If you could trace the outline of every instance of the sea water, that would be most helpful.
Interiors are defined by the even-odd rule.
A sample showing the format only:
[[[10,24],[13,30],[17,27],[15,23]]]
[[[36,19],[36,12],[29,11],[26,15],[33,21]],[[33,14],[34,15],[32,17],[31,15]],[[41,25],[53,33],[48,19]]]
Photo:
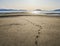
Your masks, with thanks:
[[[0,13],[7,13],[18,12],[25,12],[29,13],[30,12],[32,14],[42,15],[46,15],[57,16],[55,15],[60,16],[60,11],[0,11]],[[52,13],[54,14],[51,14]]]

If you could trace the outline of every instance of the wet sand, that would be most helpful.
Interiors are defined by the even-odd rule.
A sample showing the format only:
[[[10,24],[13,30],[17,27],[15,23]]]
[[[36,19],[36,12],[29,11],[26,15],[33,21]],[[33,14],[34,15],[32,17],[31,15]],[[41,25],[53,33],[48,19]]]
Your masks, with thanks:
[[[16,17],[4,17],[0,18],[0,46],[60,46],[60,17],[54,17],[40,16],[20,16]]]

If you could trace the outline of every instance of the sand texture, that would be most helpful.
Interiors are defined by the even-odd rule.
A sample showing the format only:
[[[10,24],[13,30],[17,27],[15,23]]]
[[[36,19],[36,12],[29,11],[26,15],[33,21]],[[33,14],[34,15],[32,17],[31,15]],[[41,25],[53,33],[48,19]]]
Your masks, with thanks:
[[[20,16],[16,17],[4,17],[0,18],[0,46],[60,46],[60,17],[51,17],[37,16]]]

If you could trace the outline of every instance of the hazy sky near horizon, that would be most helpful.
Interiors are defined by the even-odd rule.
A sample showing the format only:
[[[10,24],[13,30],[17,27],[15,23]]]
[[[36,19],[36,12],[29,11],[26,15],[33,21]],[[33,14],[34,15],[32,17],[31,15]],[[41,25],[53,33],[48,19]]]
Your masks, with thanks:
[[[45,10],[56,9],[60,8],[60,0],[0,0],[0,8],[9,8],[22,9],[44,9]]]

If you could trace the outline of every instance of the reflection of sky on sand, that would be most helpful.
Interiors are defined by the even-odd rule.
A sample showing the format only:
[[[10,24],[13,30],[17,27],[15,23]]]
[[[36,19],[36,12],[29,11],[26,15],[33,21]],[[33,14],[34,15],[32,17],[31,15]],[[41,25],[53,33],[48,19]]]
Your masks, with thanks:
[[[40,11],[33,11],[30,13],[35,14],[40,14],[42,12]]]

